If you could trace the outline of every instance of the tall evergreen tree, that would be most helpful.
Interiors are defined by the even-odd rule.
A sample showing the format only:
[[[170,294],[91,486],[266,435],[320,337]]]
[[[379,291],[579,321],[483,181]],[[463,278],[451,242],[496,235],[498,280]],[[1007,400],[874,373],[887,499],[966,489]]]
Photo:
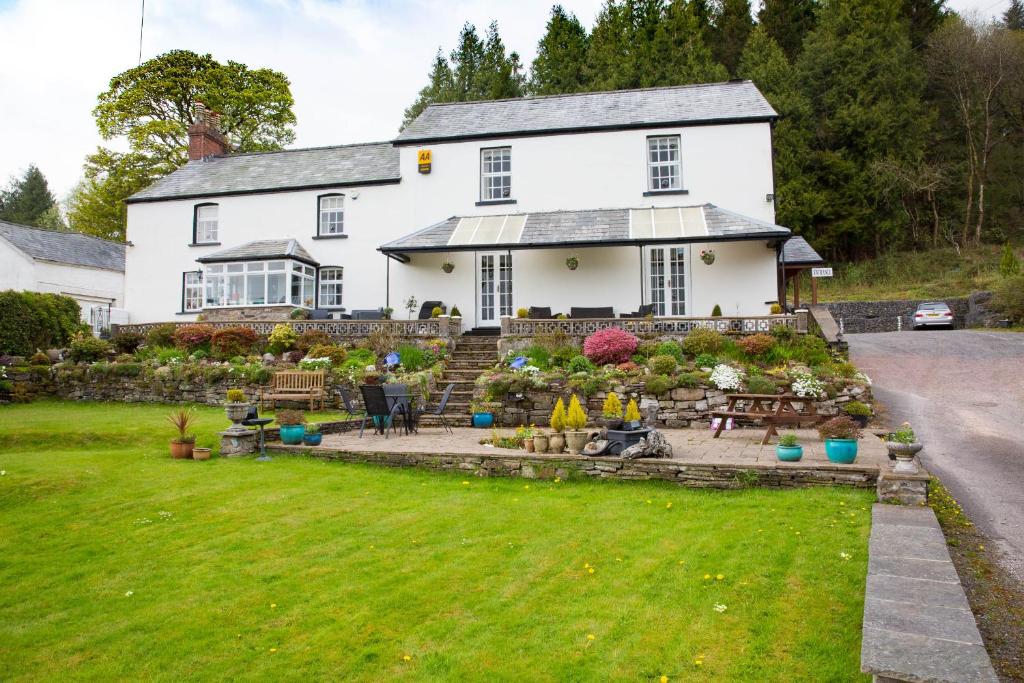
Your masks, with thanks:
[[[1006,10],[1003,15],[1003,23],[1006,28],[1013,30],[1024,30],[1024,1],[1020,0],[1011,0],[1010,6]]]
[[[902,14],[909,24],[909,35],[913,49],[918,50],[924,48],[930,35],[942,22],[947,15],[947,11],[945,7],[945,0],[903,0]]]
[[[758,13],[758,22],[775,41],[784,52],[791,63],[800,54],[804,38],[816,25],[817,0],[763,0]]]
[[[461,29],[457,48],[450,53],[449,58],[452,66],[454,95],[454,101],[462,101],[483,99],[481,86],[482,80],[480,72],[484,56],[484,43],[479,39],[474,25],[467,22]]]
[[[519,56],[516,52],[506,53],[504,44],[500,37],[497,22],[492,22],[487,31],[477,76],[476,93],[479,99],[504,99],[524,96],[525,78],[522,72],[522,66]]]
[[[431,71],[428,77],[428,83],[419,91],[417,99],[405,110],[401,127],[403,129],[413,120],[430,104],[454,101],[454,77],[450,66],[441,49],[439,48],[432,65]]]
[[[664,9],[664,0],[607,0],[592,30],[588,59],[587,79],[593,90],[611,90],[666,85],[661,80],[664,72],[663,61],[667,55],[655,53],[654,42],[660,26]]]
[[[42,172],[34,164],[30,164],[21,178],[12,177],[6,190],[0,191],[0,219],[25,225],[40,226],[42,218],[55,206],[56,201]]]
[[[749,35],[753,27],[753,22],[749,0],[722,0],[720,8],[715,17],[711,45],[715,60],[726,67],[730,75],[735,75],[741,56]]]
[[[544,95],[571,93],[584,91],[587,85],[585,72],[589,37],[586,30],[574,14],[567,14],[562,5],[555,5],[552,9],[545,34],[538,44],[537,55],[532,63],[530,89],[533,94]]]
[[[825,194],[825,200],[808,231],[820,246],[834,256],[847,257],[877,254],[902,225],[899,214],[882,212],[875,203],[884,192],[871,168],[872,161],[887,158],[900,163],[920,159],[931,120],[921,101],[925,76],[918,57],[912,50],[900,0],[825,0],[819,13],[817,27],[807,38],[797,65],[802,90],[810,99],[813,131],[811,178]]]
[[[654,52],[657,58],[652,68],[657,68],[658,79],[653,85],[678,85],[722,81],[729,77],[728,71],[714,60],[711,50],[703,40],[704,32],[696,3],[683,0],[674,0],[669,5],[655,35]]]

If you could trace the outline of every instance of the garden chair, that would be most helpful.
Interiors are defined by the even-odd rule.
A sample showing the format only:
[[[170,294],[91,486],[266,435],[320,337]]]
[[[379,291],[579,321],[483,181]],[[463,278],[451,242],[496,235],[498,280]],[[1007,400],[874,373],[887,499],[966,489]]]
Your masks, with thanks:
[[[379,309],[354,309],[351,315],[352,319],[359,320],[378,320],[383,319],[383,312]]]
[[[446,419],[445,414],[446,407],[452,393],[456,385],[455,383],[449,383],[443,391],[441,398],[437,407],[433,409],[425,409],[422,414],[427,415],[432,415],[438,417],[443,427],[448,434],[454,434]]]
[[[531,306],[528,310],[528,319],[552,319],[553,317],[551,307],[539,307]]]
[[[417,420],[419,412],[416,406],[413,405],[409,387],[407,384],[394,383],[384,384],[384,392],[389,401],[399,407],[399,411],[403,418],[406,435],[413,431],[417,431]]]
[[[620,318],[643,318],[654,315],[655,304],[644,304],[646,305],[641,305],[637,311],[630,313],[624,313],[620,314]]]
[[[362,437],[367,420],[373,420],[375,427],[375,432],[378,431],[388,438],[387,431],[389,425],[394,430],[395,416],[401,414],[402,405],[399,401],[390,406],[383,385],[361,385],[360,389],[366,411],[361,423],[359,437]]]
[[[432,312],[435,307],[441,308],[443,314],[447,310],[441,301],[426,301],[422,303],[417,319],[424,320],[432,318]]]

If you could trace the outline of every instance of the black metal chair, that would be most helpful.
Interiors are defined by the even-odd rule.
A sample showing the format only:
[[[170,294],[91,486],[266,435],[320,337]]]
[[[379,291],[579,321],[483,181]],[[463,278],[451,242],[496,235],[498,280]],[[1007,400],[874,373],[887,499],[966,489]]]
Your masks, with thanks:
[[[531,306],[528,310],[528,319],[552,319],[553,317],[551,307],[537,307]]]
[[[257,406],[253,403],[249,408],[246,417],[242,420],[241,424],[245,426],[254,426],[258,428],[259,436],[259,443],[260,459],[266,458],[264,427],[274,421],[270,418],[260,418]]]
[[[379,309],[354,309],[351,314],[353,320],[379,320],[384,318],[383,311]]]
[[[418,431],[417,419],[419,415],[420,411],[413,403],[408,384],[392,383],[384,384],[384,390],[388,400],[400,406],[400,414],[402,415],[406,434],[414,431]]]
[[[442,313],[446,312],[446,308],[441,301],[424,301],[421,306],[418,316],[418,319],[423,320],[432,318],[432,312],[435,307],[441,308]]]
[[[646,304],[640,306],[636,312],[620,314],[620,318],[643,318],[654,315],[655,304]]]
[[[446,407],[452,393],[456,385],[455,383],[449,383],[443,391],[441,398],[437,407],[433,409],[427,409],[423,411],[423,415],[431,415],[439,417],[443,427],[449,435],[454,433],[446,420],[445,413]]]
[[[399,401],[390,406],[383,385],[361,385],[360,389],[366,411],[360,426],[360,439],[362,437],[367,420],[373,420],[375,424],[375,431],[379,430],[387,438],[387,430],[389,426],[395,430],[395,417],[401,414],[402,405]]]

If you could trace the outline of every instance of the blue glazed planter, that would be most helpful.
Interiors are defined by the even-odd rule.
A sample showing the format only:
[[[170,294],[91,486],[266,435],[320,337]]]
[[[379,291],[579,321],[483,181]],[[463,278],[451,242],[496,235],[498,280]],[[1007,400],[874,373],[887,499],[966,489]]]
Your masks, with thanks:
[[[375,425],[378,429],[382,429],[389,428],[392,422],[392,416],[374,416],[373,421]]]
[[[777,456],[780,461],[789,462],[796,462],[801,460],[803,454],[803,450],[802,446],[789,446],[777,445],[776,450]]]
[[[857,454],[858,444],[855,439],[825,439],[825,450],[828,460],[834,463],[841,464],[850,464],[854,462]]]
[[[473,426],[477,428],[490,428],[493,426],[494,420],[493,414],[489,413],[473,413],[472,420]]]
[[[302,443],[305,430],[305,426],[301,424],[297,425],[284,425],[280,427],[280,437],[283,444],[288,445],[297,445]]]
[[[322,437],[322,433],[317,433],[313,434],[303,434],[303,440],[306,445],[317,446],[321,444]]]

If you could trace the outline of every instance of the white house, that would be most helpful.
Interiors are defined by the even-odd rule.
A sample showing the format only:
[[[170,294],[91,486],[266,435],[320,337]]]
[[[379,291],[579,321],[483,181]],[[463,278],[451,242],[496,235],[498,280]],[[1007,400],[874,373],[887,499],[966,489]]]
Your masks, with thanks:
[[[466,327],[491,327],[520,308],[538,307],[569,314],[573,308],[611,308],[615,316],[652,308],[656,316],[708,316],[717,304],[725,315],[765,315],[781,293],[783,248],[791,231],[775,224],[771,129],[777,114],[749,80],[724,83],[493,101],[431,105],[393,141],[253,154],[225,154],[215,115],[203,112],[190,132],[190,162],[128,200],[127,305],[133,323],[188,319],[283,318],[295,307],[343,312],[390,307],[402,318],[407,297],[459,307]]]
[[[81,306],[83,320],[92,323],[97,330],[107,327],[110,322],[127,322],[127,315],[123,312],[125,283],[125,244],[82,234],[54,231],[0,221],[0,290],[36,291],[62,294],[74,298]]]

